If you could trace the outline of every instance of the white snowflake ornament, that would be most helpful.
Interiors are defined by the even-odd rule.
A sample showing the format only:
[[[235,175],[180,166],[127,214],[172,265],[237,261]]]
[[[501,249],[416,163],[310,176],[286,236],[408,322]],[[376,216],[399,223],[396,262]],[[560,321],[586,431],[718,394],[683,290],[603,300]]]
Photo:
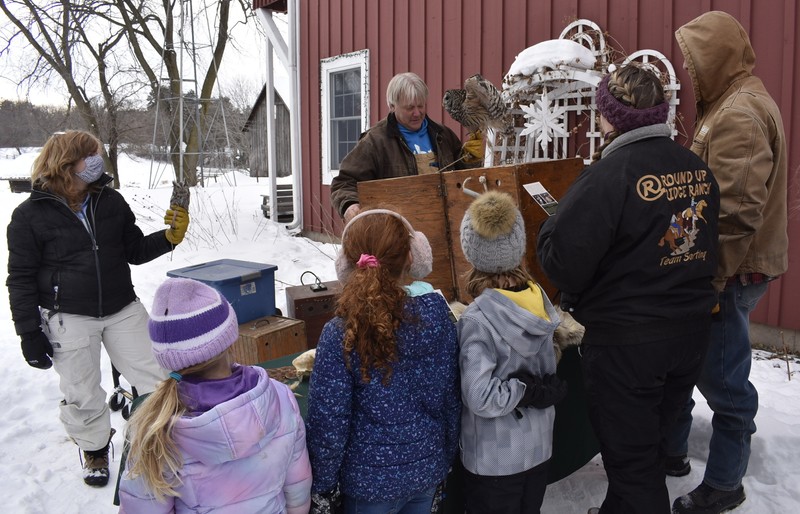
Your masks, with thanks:
[[[565,127],[565,118],[566,110],[565,106],[556,104],[551,105],[547,90],[531,105],[521,105],[520,108],[524,111],[526,119],[525,128],[521,131],[520,136],[532,136],[540,145],[543,151],[547,152],[547,148],[551,141],[558,137],[568,137],[568,132]]]

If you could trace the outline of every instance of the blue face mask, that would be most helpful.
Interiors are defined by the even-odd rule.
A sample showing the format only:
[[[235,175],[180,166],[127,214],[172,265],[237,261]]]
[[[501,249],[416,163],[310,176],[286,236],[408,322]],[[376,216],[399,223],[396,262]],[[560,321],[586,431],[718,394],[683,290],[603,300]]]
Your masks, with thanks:
[[[76,176],[84,182],[88,184],[92,183],[101,177],[104,171],[103,157],[99,155],[92,155],[85,158],[85,167],[83,171],[76,173]]]

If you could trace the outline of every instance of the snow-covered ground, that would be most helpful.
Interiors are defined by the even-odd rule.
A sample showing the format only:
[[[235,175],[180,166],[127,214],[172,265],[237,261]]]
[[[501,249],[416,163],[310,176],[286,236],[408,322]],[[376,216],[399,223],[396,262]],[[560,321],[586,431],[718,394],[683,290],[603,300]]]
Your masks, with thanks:
[[[104,514],[118,511],[112,504],[113,486],[92,489],[82,483],[78,448],[67,438],[58,418],[59,389],[56,372],[33,369],[24,362],[10,316],[7,293],[0,294],[0,462],[0,511],[17,514]],[[282,226],[266,220],[260,212],[261,196],[268,189],[265,179],[259,183],[241,173],[232,172],[193,192],[190,230],[185,242],[175,249],[174,253],[132,269],[137,293],[149,309],[155,290],[170,270],[225,258],[274,264],[278,267],[275,276],[275,306],[286,312],[285,287],[299,285],[302,272],[311,271],[323,281],[335,280],[333,260],[337,247],[289,235]],[[744,483],[748,499],[736,512],[744,514],[790,513],[800,511],[800,379],[800,363],[791,362],[792,380],[787,374],[787,362],[770,358],[770,354],[756,352],[751,379],[760,392],[760,406],[749,471]],[[157,179],[158,187],[149,190],[151,163],[121,157],[122,192],[137,215],[138,224],[146,234],[161,228],[170,193],[172,176],[167,172]],[[599,506],[606,490],[605,474],[598,456],[582,469],[548,488],[542,511],[554,514],[583,514],[590,506]],[[671,478],[667,481],[672,498],[693,489],[702,479],[710,430],[710,411],[701,395],[695,392],[696,416],[690,442],[691,474],[683,478]],[[29,149],[20,156],[12,152],[0,153],[0,178],[28,175],[36,150]],[[0,224],[6,226],[15,207],[28,196],[24,194],[12,194],[0,180]],[[117,431],[113,441],[117,453],[111,467],[112,483],[116,480],[124,422],[119,412],[113,412],[112,422]],[[102,363],[107,391],[112,392],[111,366],[106,357]],[[0,267],[5,278],[7,259],[6,239],[2,237],[0,252]]]

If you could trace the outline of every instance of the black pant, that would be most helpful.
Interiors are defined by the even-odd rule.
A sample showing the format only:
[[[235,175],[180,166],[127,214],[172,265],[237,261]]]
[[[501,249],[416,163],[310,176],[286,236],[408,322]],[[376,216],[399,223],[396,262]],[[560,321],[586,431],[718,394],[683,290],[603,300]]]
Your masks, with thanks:
[[[663,438],[690,397],[699,374],[709,341],[709,330],[702,330],[688,337],[624,345],[584,345],[582,364],[589,401],[590,418],[601,448],[601,453],[608,480],[608,490],[600,511],[604,514],[670,514],[670,503],[665,480]]]
[[[467,514],[539,514],[547,484],[547,475],[549,460],[531,469],[514,475],[498,476],[486,476],[473,474],[465,470],[464,474],[466,509]]]

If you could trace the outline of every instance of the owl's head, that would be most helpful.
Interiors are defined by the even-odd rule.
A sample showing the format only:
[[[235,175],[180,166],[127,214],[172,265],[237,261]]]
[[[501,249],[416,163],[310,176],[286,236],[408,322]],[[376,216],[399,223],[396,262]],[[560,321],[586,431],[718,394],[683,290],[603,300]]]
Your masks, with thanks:
[[[455,109],[460,108],[463,103],[466,96],[466,91],[463,89],[450,89],[445,91],[443,98],[443,106],[447,112],[452,114],[452,110]]]

